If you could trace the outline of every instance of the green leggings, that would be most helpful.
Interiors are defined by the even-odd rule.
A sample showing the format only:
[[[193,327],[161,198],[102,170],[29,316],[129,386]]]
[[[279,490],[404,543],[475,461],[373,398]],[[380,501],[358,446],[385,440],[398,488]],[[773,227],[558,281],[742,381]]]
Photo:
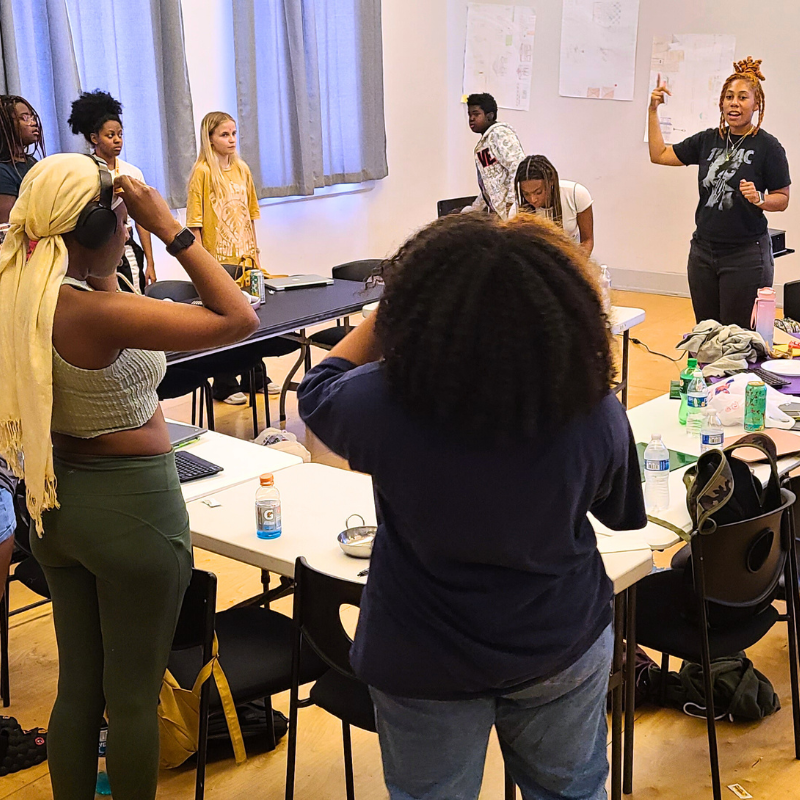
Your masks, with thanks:
[[[44,514],[44,537],[31,536],[34,555],[41,563],[51,591],[59,658],[58,694],[49,724],[48,757],[54,800],[93,800],[96,781],[99,733],[104,711],[108,711],[107,767],[114,800],[151,800],[155,798],[159,763],[158,697],[183,596],[190,579],[192,560],[188,518],[175,467],[173,453],[154,457],[55,459],[60,508]]]

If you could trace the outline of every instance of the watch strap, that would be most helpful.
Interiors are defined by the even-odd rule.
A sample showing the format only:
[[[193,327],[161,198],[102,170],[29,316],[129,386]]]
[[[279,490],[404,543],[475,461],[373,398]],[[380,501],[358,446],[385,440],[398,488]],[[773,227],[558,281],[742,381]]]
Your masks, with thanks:
[[[195,242],[195,235],[189,228],[184,227],[175,237],[171,243],[166,248],[167,253],[173,256],[176,256]]]

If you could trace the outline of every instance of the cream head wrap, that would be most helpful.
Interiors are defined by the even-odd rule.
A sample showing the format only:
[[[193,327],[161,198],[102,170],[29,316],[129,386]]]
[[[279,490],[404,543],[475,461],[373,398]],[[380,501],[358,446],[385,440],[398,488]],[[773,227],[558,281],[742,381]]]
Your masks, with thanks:
[[[62,281],[67,269],[67,249],[62,235],[75,229],[81,212],[88,203],[99,196],[100,181],[98,165],[85,156],[77,154],[58,154],[46,158],[34,166],[23,179],[19,196],[10,213],[10,226],[0,252],[0,425],[0,456],[4,457],[15,475],[25,479],[28,508],[38,533],[42,533],[42,512],[57,506],[50,428],[53,402],[52,383],[52,335],[54,314]],[[27,255],[31,239],[38,242],[29,260]]]

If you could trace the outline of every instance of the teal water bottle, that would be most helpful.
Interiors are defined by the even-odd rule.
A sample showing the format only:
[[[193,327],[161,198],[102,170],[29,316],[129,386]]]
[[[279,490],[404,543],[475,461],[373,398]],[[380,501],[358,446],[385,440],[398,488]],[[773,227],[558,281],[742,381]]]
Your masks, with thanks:
[[[686,425],[688,414],[688,386],[693,376],[694,372],[697,367],[697,359],[689,357],[687,361],[687,367],[681,372],[680,377],[681,384],[680,393],[679,421],[681,425]]]

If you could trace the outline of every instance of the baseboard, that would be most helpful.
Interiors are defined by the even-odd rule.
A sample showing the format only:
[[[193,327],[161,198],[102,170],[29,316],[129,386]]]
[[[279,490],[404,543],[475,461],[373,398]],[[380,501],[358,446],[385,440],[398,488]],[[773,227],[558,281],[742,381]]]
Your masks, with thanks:
[[[613,288],[619,290],[684,297],[689,297],[688,280],[686,274],[672,273],[647,272],[634,270],[616,269],[610,269]],[[777,306],[782,307],[783,303],[783,284],[774,284]]]

